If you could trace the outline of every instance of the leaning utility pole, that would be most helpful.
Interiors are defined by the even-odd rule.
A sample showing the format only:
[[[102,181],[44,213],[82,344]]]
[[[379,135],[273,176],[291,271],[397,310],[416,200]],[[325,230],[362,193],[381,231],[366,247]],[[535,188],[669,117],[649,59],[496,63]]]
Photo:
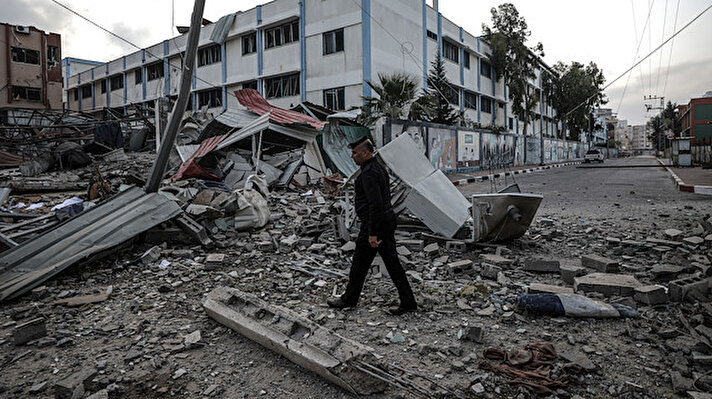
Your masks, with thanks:
[[[185,55],[185,59],[181,75],[178,98],[169,116],[167,126],[160,147],[144,189],[147,193],[156,192],[160,185],[178,130],[184,112],[187,104],[190,93],[190,87],[200,34],[202,18],[205,2],[205,0],[195,0],[187,41]]]

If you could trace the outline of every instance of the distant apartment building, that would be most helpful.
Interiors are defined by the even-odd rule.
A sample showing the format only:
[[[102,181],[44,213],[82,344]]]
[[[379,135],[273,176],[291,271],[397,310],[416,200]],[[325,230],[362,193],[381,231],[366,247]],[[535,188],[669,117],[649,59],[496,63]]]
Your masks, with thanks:
[[[0,109],[18,108],[39,109],[62,109],[61,36],[55,33],[46,33],[31,26],[23,26],[0,23],[0,45],[4,47],[0,54]]]
[[[63,87],[68,87],[69,80],[70,76],[86,71],[98,66],[105,65],[101,62],[76,58],[68,57],[63,59],[62,58],[63,81]],[[64,104],[68,103],[67,95],[67,91],[63,90],[62,100]]]
[[[334,110],[345,110],[363,103],[362,96],[374,95],[366,81],[378,81],[378,75],[402,72],[415,76],[421,88],[427,84],[426,77],[437,52],[441,54],[452,88],[442,94],[471,120],[485,126],[494,124],[511,133],[522,134],[524,125],[513,113],[503,81],[496,82],[494,70],[487,57],[488,46],[482,39],[452,22],[423,0],[276,0],[248,10],[225,16],[215,23],[202,27],[191,87],[190,107],[217,110],[238,107],[234,91],[244,88],[256,88],[273,106],[290,107],[306,101]],[[160,97],[176,98],[187,37],[186,33],[81,72],[71,71],[66,85],[68,109],[99,113],[105,107],[125,112],[129,105],[147,106]],[[530,85],[540,99],[535,119],[527,128],[528,135],[554,136],[558,132],[554,109],[545,102],[542,93],[542,74],[552,70],[542,63]]]
[[[645,125],[635,125],[631,127],[631,150],[635,152],[640,153],[644,151],[652,149],[652,144],[649,137],[650,133],[649,128]]]
[[[712,142],[712,91],[709,91],[699,98],[692,98],[688,104],[679,106],[679,118],[681,122],[681,137],[689,137],[693,139],[693,145],[704,144],[708,144]]]

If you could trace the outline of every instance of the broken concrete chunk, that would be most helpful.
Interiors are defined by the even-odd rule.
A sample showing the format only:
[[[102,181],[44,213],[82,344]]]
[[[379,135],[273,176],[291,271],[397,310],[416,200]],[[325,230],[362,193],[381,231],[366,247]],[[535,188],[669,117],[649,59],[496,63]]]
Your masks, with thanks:
[[[426,256],[430,258],[437,256],[439,254],[440,250],[438,243],[433,243],[429,244],[423,248],[423,251]]]
[[[351,252],[355,250],[356,246],[355,242],[351,241],[349,241],[342,246],[341,249],[344,252]]]
[[[634,299],[638,302],[648,305],[652,306],[662,304],[668,302],[668,296],[667,291],[664,286],[656,285],[647,285],[635,288]]]
[[[309,252],[322,252],[326,249],[327,245],[322,243],[313,243],[308,249]]]
[[[573,294],[574,292],[573,288],[545,284],[537,283],[531,283],[528,289],[529,294],[547,293],[556,294]]]
[[[575,278],[587,274],[588,270],[582,266],[577,258],[576,260],[568,261],[560,265],[560,274],[561,278],[566,284],[573,285]]]
[[[482,277],[483,277],[495,280],[498,278],[499,274],[503,272],[503,268],[499,266],[498,266],[485,263],[483,264],[482,265],[482,269],[481,273]]]
[[[606,296],[632,296],[636,287],[643,286],[632,276],[619,274],[597,273],[594,273],[583,276],[574,278],[574,287],[575,291],[592,292],[599,292]]]
[[[195,331],[185,336],[184,341],[184,343],[185,347],[190,349],[192,348],[201,347],[202,345],[201,339],[202,340],[200,329]]]
[[[704,243],[704,239],[698,236],[694,236],[690,237],[687,237],[682,240],[685,243],[689,245],[694,247],[700,245]]]
[[[83,393],[87,388],[87,386],[97,374],[97,370],[92,368],[83,368],[83,369],[69,376],[58,382],[55,386],[55,399],[72,399],[75,391],[79,390]]]
[[[617,273],[619,270],[619,265],[617,261],[611,259],[596,255],[592,254],[593,255],[585,255],[581,257],[582,266],[594,269],[602,273]]]
[[[700,297],[705,297],[709,292],[710,288],[709,286],[712,279],[696,276],[672,281],[668,285],[670,300],[673,301],[680,302],[687,299],[694,300],[700,299]]]
[[[222,263],[225,261],[226,255],[222,253],[211,253],[206,256],[206,258],[205,262],[208,263],[214,264],[218,263]]]
[[[679,230],[675,229],[667,229],[664,231],[664,235],[668,238],[675,240],[677,240],[682,237],[681,236],[683,232]]]
[[[506,266],[510,265],[514,263],[514,260],[503,257],[499,255],[493,254],[482,254],[481,257],[482,261],[485,262],[496,265],[501,266]]]
[[[141,257],[141,262],[145,265],[149,265],[155,262],[160,258],[161,254],[161,249],[159,246],[155,246],[144,252],[144,253]]]
[[[533,272],[556,273],[560,272],[560,261],[553,259],[548,259],[536,257],[537,258],[531,258],[525,259],[524,264],[524,270]]]
[[[107,390],[105,389],[101,389],[103,390],[98,391],[90,396],[85,399],[109,399],[109,395]]]
[[[17,325],[13,331],[13,336],[15,345],[23,345],[33,340],[43,337],[47,335],[44,318],[37,318],[18,325]]]
[[[451,251],[461,252],[465,252],[467,248],[466,247],[466,243],[462,241],[447,241],[446,244],[446,250]]]
[[[403,246],[398,246],[397,245],[396,250],[399,255],[406,256],[406,257],[411,255],[411,252],[407,247]]]
[[[472,269],[473,262],[470,260],[459,260],[461,261],[452,262],[447,265],[449,272],[454,275],[461,274],[471,269]]]
[[[484,331],[482,326],[477,325],[475,326],[470,326],[466,328],[463,332],[461,339],[477,343],[483,343]]]
[[[414,251],[422,251],[424,247],[424,242],[423,240],[411,239],[408,239],[404,240],[397,240],[397,245],[401,245],[407,247],[409,250]]]

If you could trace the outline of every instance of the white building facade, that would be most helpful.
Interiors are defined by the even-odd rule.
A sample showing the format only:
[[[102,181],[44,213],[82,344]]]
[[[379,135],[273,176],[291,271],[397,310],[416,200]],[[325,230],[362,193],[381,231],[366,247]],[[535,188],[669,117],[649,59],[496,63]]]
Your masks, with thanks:
[[[524,126],[511,112],[503,82],[494,80],[495,72],[485,56],[488,50],[485,42],[450,21],[423,0],[277,0],[234,15],[234,22],[222,28],[219,22],[202,27],[195,69],[192,81],[190,108],[204,107],[219,110],[238,106],[234,91],[245,87],[256,88],[273,106],[288,107],[308,101],[337,111],[362,105],[362,96],[373,95],[366,81],[377,81],[378,75],[402,72],[415,76],[421,86],[427,85],[426,78],[431,63],[440,52],[455,93],[452,103],[471,120],[483,126],[494,125],[504,127],[507,133],[523,134]],[[187,38],[184,34],[70,76],[66,80],[66,109],[96,113],[107,107],[126,113],[128,107],[144,106],[161,97],[177,96],[180,71]],[[531,84],[540,100],[537,107],[538,117],[526,128],[529,136],[556,137],[555,111],[543,99],[541,69]],[[224,40],[216,42],[210,39],[214,29],[228,29]]]

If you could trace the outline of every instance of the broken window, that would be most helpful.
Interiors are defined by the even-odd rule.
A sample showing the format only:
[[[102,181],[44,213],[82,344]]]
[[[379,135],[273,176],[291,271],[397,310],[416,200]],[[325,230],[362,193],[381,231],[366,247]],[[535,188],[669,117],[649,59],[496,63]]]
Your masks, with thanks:
[[[155,80],[156,79],[163,78],[164,76],[164,72],[163,63],[159,62],[146,66],[146,69],[147,81]]]
[[[121,75],[117,75],[110,77],[110,85],[111,91],[122,89],[124,86],[123,76]]]
[[[464,107],[466,108],[473,109],[477,109],[477,95],[474,93],[469,91],[465,91],[464,94]]]
[[[446,85],[448,86],[445,86],[444,93],[443,93],[450,103],[455,105],[459,105],[459,89],[450,85]]]
[[[265,82],[266,98],[275,98],[292,96],[300,94],[299,73],[271,78],[266,79]]]
[[[59,61],[59,48],[56,46],[48,45],[47,48],[47,69],[53,68]]]
[[[82,98],[88,98],[92,97],[92,89],[91,85],[86,85],[81,87]]]
[[[102,79],[100,82],[100,89],[102,94],[105,93],[106,93],[106,79]]]
[[[344,87],[335,88],[329,89],[323,91],[323,101],[324,107],[334,111],[339,110],[345,110],[344,99],[344,95],[345,91]]]
[[[256,52],[257,48],[256,47],[256,34],[257,33],[253,32],[242,36],[242,55],[250,54]]]
[[[12,61],[38,65],[40,64],[40,52],[36,50],[27,49],[16,47],[11,47],[11,57]]]
[[[198,67],[211,64],[216,63],[221,61],[221,49],[220,45],[217,44],[205,47],[198,50]]]
[[[74,101],[78,101],[78,94],[79,90],[76,88],[74,89],[72,89],[73,97]]]
[[[256,80],[252,80],[247,82],[242,83],[242,89],[251,89],[258,90],[258,85]]]
[[[208,106],[209,108],[218,107],[222,106],[222,88],[217,88],[198,92],[198,99],[199,107]]]
[[[470,54],[468,51],[464,51],[463,62],[463,64],[464,68],[469,69],[470,69]]]
[[[427,37],[433,40],[437,40],[438,37],[436,33],[432,31],[428,30],[427,31]]]
[[[264,30],[265,38],[265,49],[267,49],[298,41],[299,39],[299,22],[298,20]]]
[[[325,55],[334,53],[339,52],[344,50],[344,32],[343,28],[323,33],[323,54]]]
[[[448,41],[443,41],[443,56],[447,59],[456,63],[460,62],[459,61],[459,50],[458,46]]]
[[[23,100],[32,101],[41,101],[41,90],[38,88],[22,87],[16,86],[12,86],[12,96],[14,101],[19,101]],[[76,90],[75,95],[76,97]]]
[[[137,85],[142,83],[142,72],[141,68],[139,68],[134,70],[135,84]]]

